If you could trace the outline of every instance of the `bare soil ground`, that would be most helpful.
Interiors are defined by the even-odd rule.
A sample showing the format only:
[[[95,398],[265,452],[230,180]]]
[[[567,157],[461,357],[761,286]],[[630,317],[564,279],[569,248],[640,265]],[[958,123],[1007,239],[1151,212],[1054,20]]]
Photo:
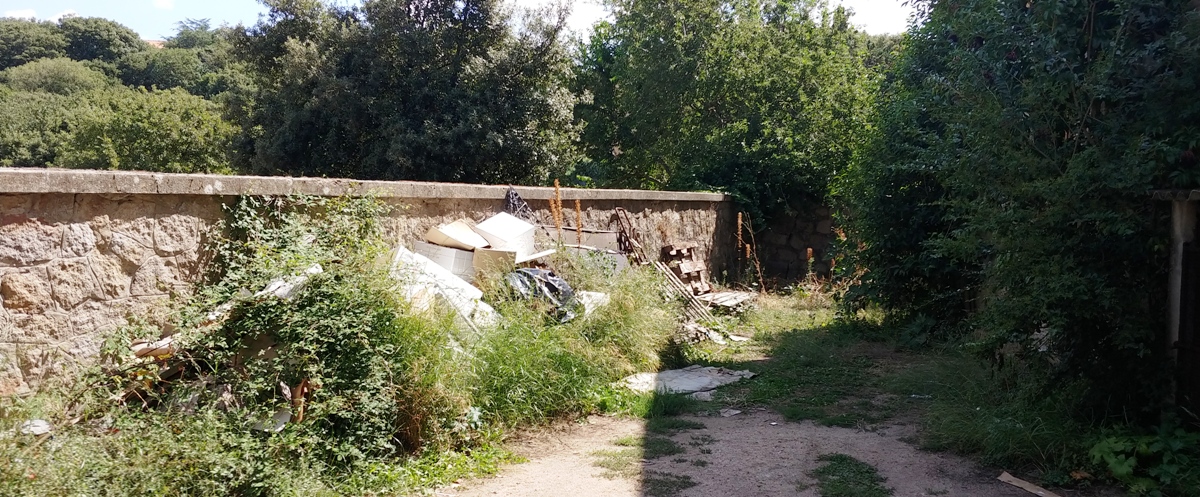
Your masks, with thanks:
[[[645,484],[646,475],[660,473],[689,477],[697,485],[682,490],[676,495],[701,497],[730,496],[819,496],[814,480],[808,474],[818,466],[817,456],[835,452],[850,455],[877,468],[896,497],[941,495],[991,497],[1025,497],[1032,495],[995,480],[998,471],[986,470],[959,456],[921,451],[901,440],[913,435],[913,427],[897,424],[872,430],[819,426],[809,422],[790,422],[772,411],[757,410],[733,416],[685,416],[680,419],[702,422],[707,428],[683,431],[670,437],[686,449],[682,454],[640,461],[640,471],[633,477],[607,477],[605,469],[596,466],[596,452],[620,449],[612,442],[624,436],[644,437],[644,420],[594,416],[581,423],[558,426],[528,435],[513,444],[513,450],[529,461],[507,467],[496,477],[463,482],[455,487],[439,490],[438,495],[469,496],[639,496],[655,494]]]

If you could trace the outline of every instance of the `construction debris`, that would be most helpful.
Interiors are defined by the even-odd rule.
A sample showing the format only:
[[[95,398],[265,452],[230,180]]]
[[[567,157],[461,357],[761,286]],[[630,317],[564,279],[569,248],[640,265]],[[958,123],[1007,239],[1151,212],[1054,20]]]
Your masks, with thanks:
[[[707,269],[703,261],[697,259],[697,242],[681,242],[675,244],[662,247],[662,260],[670,268],[673,273],[688,289],[694,295],[704,294],[712,291],[711,285],[707,279]]]
[[[466,250],[417,241],[414,245],[414,252],[427,258],[469,283],[473,282],[475,273],[474,258],[475,254],[471,250]]]
[[[1060,497],[1059,495],[1034,484],[1013,476],[1007,472],[1003,472],[997,479],[1001,481],[1017,487],[1035,495],[1046,497]]]
[[[638,373],[627,377],[621,380],[622,384],[635,391],[642,392],[675,393],[688,393],[709,391],[721,386],[754,377],[755,373],[748,371],[736,371],[718,367],[706,367],[698,365],[694,365],[682,369],[663,371],[656,373]]]
[[[279,278],[272,281],[263,289],[252,296],[258,298],[272,295],[285,300],[289,300],[301,290],[312,275],[323,273],[323,268],[318,264],[314,264],[305,270],[302,274],[285,278]]]
[[[473,328],[494,326],[499,321],[495,312],[488,304],[481,301],[482,291],[425,257],[414,253],[402,247],[398,247],[392,262],[391,273],[394,278],[401,282],[406,297],[416,310],[426,310],[431,307],[433,298],[438,297],[443,299]]]
[[[602,292],[578,291],[576,294],[576,298],[584,308],[584,317],[589,316],[599,308],[609,304],[612,301],[610,295]]]
[[[489,246],[489,242],[483,237],[477,233],[463,219],[452,223],[431,228],[425,236],[426,241],[441,246],[469,251]]]
[[[513,290],[526,299],[541,299],[550,302],[554,309],[554,314],[561,322],[566,323],[577,317],[579,309],[582,305],[576,298],[574,291],[567,282],[550,270],[533,268],[521,268],[506,275],[506,281]]]
[[[21,434],[32,435],[38,436],[46,434],[53,430],[50,423],[41,419],[33,419],[22,423],[18,428],[18,432]]]
[[[515,251],[518,258],[526,257],[535,253],[534,244],[534,225],[506,213],[499,213],[476,225],[473,229],[489,242],[491,248],[496,249]]]
[[[696,297],[699,300],[711,306],[715,306],[724,309],[729,312],[741,312],[749,306],[755,298],[755,294],[750,292],[730,291],[703,294]]]
[[[688,287],[678,279],[665,263],[661,262],[655,262],[654,266],[667,281],[666,289],[668,293],[683,299],[686,305],[684,309],[685,317],[690,321],[695,321],[710,322],[716,320],[706,306],[698,300]]]

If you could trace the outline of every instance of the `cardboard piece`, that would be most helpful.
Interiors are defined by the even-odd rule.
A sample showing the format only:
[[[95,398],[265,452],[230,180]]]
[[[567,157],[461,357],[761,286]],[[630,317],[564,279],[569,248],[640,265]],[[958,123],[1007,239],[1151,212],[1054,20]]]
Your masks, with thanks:
[[[431,260],[460,278],[469,283],[473,281],[475,269],[473,264],[474,254],[470,251],[436,245],[429,243],[418,241],[414,243],[414,252]]]
[[[502,212],[480,223],[474,227],[474,231],[487,240],[493,249],[515,251],[518,259],[525,258],[534,255],[534,226],[509,214]]]
[[[425,235],[426,241],[440,246],[470,251],[488,246],[490,242],[472,229],[466,222],[460,220],[452,223],[431,228]]]

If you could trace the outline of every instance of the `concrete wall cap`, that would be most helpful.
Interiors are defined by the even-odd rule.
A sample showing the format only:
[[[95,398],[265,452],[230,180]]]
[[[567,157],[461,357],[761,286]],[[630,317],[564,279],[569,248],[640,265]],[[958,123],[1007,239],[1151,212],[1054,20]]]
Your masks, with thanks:
[[[483,185],[404,181],[365,181],[345,179],[210,175],[206,174],[180,174],[122,171],[59,169],[51,168],[0,168],[0,194],[59,193],[119,193],[232,196],[241,195],[277,195],[300,194],[327,196],[372,194],[384,198],[405,198],[410,199],[433,198],[503,199],[508,185]],[[563,201],[638,201],[721,202],[732,200],[727,194],[714,193],[638,190],[561,188]],[[554,197],[554,187],[513,186],[522,197],[529,200],[546,200]]]

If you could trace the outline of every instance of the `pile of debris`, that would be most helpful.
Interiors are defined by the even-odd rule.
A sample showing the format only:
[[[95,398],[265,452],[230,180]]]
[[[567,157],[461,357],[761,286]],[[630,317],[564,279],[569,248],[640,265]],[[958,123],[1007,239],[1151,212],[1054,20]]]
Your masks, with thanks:
[[[686,303],[678,332],[688,341],[710,340],[722,344],[729,340],[742,341],[746,338],[725,335],[709,328],[716,321],[710,311],[712,306],[734,313],[744,309],[755,295],[747,292],[713,292],[703,261],[698,258],[695,243],[679,243],[662,248],[662,261],[649,262],[625,210],[617,208],[620,231],[584,230],[581,218],[575,227],[564,230],[561,224],[538,227],[528,206],[510,189],[507,210],[474,224],[464,219],[433,227],[410,249],[403,246],[396,248],[389,272],[414,310],[423,311],[441,304],[452,310],[462,329],[473,331],[477,338],[500,323],[500,315],[483,299],[484,295],[476,283],[489,274],[522,299],[542,301],[552,317],[564,323],[589,314],[610,302],[609,294],[576,290],[549,268],[544,259],[559,250],[587,253],[595,259],[606,260],[615,272],[633,265],[652,265],[663,277],[663,288]],[[298,274],[276,278],[256,292],[245,291],[234,300],[215,307],[200,324],[200,332],[214,329],[227,319],[239,301],[272,299],[289,300],[298,295],[312,277],[322,273],[324,268],[315,264]],[[167,364],[164,360],[180,353],[181,347],[174,329],[166,329],[159,339],[133,341],[129,347],[138,360]],[[281,385],[281,390],[298,405],[291,408],[302,417],[304,397],[310,387]],[[247,353],[267,352],[277,345],[267,336],[249,346]],[[540,228],[554,247],[538,251],[535,235]],[[181,374],[180,366],[163,368],[158,379],[169,380]],[[292,412],[280,412],[270,431],[289,421]],[[138,387],[132,387],[118,396],[125,400],[135,395]]]

